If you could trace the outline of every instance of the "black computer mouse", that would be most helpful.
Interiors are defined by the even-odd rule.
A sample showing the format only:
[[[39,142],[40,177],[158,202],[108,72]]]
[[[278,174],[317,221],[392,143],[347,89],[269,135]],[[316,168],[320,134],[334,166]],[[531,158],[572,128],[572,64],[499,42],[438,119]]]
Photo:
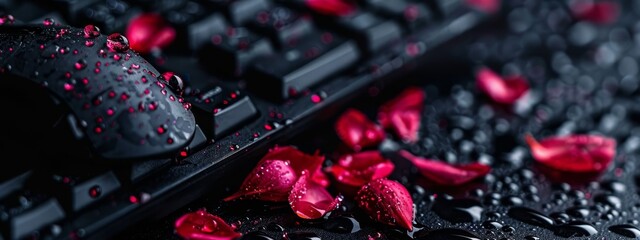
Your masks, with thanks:
[[[193,137],[195,129],[195,120],[189,109],[190,105],[180,97],[180,87],[169,83],[154,67],[129,48],[126,37],[116,33],[106,36],[100,33],[99,29],[90,25],[83,29],[65,26],[7,24],[0,26],[0,80],[3,84],[0,94],[0,108],[3,112],[4,124],[2,143],[5,155],[14,156],[34,155],[36,151],[39,157],[79,156],[111,161],[162,156],[173,154],[186,146]],[[22,153],[13,154],[14,150]]]

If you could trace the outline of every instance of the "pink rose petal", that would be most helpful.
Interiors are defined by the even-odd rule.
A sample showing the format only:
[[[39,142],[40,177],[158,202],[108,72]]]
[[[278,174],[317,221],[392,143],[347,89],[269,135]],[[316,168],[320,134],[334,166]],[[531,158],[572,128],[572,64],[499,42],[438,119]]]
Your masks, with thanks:
[[[374,180],[363,186],[358,192],[356,198],[359,207],[365,211],[371,218],[381,223],[407,229],[411,231],[413,228],[413,201],[406,188],[398,182],[382,178]]]
[[[172,43],[176,36],[176,32],[172,26],[160,15],[156,13],[144,13],[135,17],[130,21],[125,34],[130,44],[130,48],[141,53],[148,53],[155,48],[163,48]]]
[[[440,185],[449,186],[461,185],[485,176],[490,172],[491,168],[483,164],[475,163],[460,165],[453,165],[440,161],[421,158],[413,155],[407,151],[403,150],[400,151],[400,155],[412,162],[418,169],[421,175]]]
[[[572,135],[560,137],[552,137],[546,138],[539,142],[528,133],[525,137],[533,156],[536,161],[549,167],[561,171],[583,173],[603,171],[609,166],[616,154],[616,140],[608,137],[593,135]]]
[[[272,149],[263,157],[261,161],[270,160],[282,160],[289,161],[291,166],[295,171],[299,175],[304,171],[311,173],[311,179],[315,182],[325,187],[329,185],[329,181],[327,177],[322,170],[322,164],[325,159],[325,157],[316,153],[317,154],[311,155],[307,154],[291,146],[281,147],[277,146]]]
[[[497,103],[506,104],[513,104],[524,95],[529,89],[529,85],[523,77],[515,75],[504,78],[500,76],[489,68],[483,67],[476,74],[476,82],[479,89]]]
[[[401,93],[395,98],[383,105],[380,109],[378,115],[378,120],[384,128],[391,128],[395,131],[396,135],[404,141],[411,142],[417,141],[418,137],[418,132],[420,127],[420,123],[425,94],[423,90],[418,88],[409,88]]]
[[[356,8],[355,4],[349,0],[306,0],[306,5],[313,10],[326,15],[343,16],[347,15],[353,12]]]
[[[335,128],[338,136],[347,146],[356,151],[359,151],[363,148],[374,146],[376,146],[384,140],[385,136],[384,130],[382,128],[371,121],[362,113],[355,109],[348,109],[340,116],[336,122]]]
[[[317,219],[322,217],[327,213],[335,209],[342,200],[341,196],[333,198],[329,192],[322,186],[309,179],[306,172],[303,172],[302,176],[298,180],[294,186],[288,198],[292,210],[300,217],[306,219]]]
[[[352,154],[348,154],[341,157],[336,164],[327,169],[335,178],[338,182],[349,186],[360,187],[374,179],[384,178],[391,174],[394,168],[393,162],[383,157],[379,151],[375,150]]]
[[[207,212],[203,209],[193,212],[191,212],[183,215],[175,221],[175,231],[181,238],[192,240],[230,240],[239,238],[242,234],[235,232],[234,228],[226,223],[224,220],[214,215]]]
[[[286,160],[264,160],[259,163],[245,179],[242,184],[239,191],[223,200],[228,201],[238,198],[249,199],[254,199],[277,202],[286,201],[290,191],[295,183],[298,175],[296,172]]]

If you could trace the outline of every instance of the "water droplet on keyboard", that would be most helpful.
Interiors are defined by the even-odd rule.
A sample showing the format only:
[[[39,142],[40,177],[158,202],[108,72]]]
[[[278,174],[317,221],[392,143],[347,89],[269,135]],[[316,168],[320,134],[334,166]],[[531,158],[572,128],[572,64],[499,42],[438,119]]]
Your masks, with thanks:
[[[129,48],[129,43],[127,38],[119,33],[114,33],[110,35],[109,35],[107,39],[107,46],[111,51],[116,52],[124,52],[128,50]]]

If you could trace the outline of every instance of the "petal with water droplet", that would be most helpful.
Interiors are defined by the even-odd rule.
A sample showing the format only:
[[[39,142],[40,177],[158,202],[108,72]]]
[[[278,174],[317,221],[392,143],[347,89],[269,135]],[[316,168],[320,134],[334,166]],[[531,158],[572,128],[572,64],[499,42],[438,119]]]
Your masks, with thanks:
[[[409,230],[413,230],[413,201],[406,188],[398,182],[382,178],[371,181],[362,187],[358,192],[356,198],[359,207],[373,219],[381,223],[393,226],[401,227]]]
[[[191,212],[183,215],[175,221],[175,231],[181,238],[192,240],[230,240],[239,238],[242,234],[234,231],[236,230],[219,217],[207,212],[203,208],[195,212]]]
[[[495,102],[503,104],[513,104],[523,96],[529,89],[529,85],[524,77],[517,75],[505,77],[504,78],[488,68],[484,67],[476,71],[476,83],[480,91],[481,91],[488,96]]]
[[[531,150],[532,155],[537,162],[557,170],[569,172],[583,173],[603,171],[609,166],[616,154],[616,140],[612,138],[595,135],[573,135],[558,137],[551,137],[543,139],[539,142],[528,133],[525,138]]]
[[[328,172],[331,173],[338,182],[349,186],[360,187],[372,180],[387,177],[394,170],[394,163],[383,157],[379,151],[375,150],[352,154],[348,154],[341,157],[336,164],[327,168]]]
[[[242,184],[239,191],[223,200],[228,201],[240,198],[256,199],[260,200],[278,202],[286,201],[290,191],[296,181],[298,175],[295,170],[291,167],[288,161],[284,160],[266,160],[260,162],[245,179]]]
[[[325,187],[329,185],[329,182],[327,177],[322,171],[321,167],[325,157],[316,153],[312,155],[307,154],[299,150],[292,146],[283,146],[285,147],[276,146],[270,150],[262,159],[261,161],[272,160],[280,160],[289,161],[291,166],[299,176],[304,171],[311,173],[311,179],[318,184]]]
[[[303,172],[302,176],[298,180],[294,186],[288,198],[292,210],[300,217],[306,219],[315,219],[320,218],[337,207],[342,200],[341,195],[334,198],[331,195],[324,187],[312,181],[308,177],[306,172]]]
[[[420,127],[421,116],[425,94],[423,90],[418,88],[409,88],[401,93],[395,98],[383,105],[378,112],[378,120],[384,128],[392,128],[397,136],[401,138],[403,141],[414,142],[418,140],[418,131]]]
[[[356,151],[359,151],[363,148],[376,146],[384,140],[385,134],[382,128],[371,121],[361,112],[355,109],[348,109],[340,116],[336,122],[335,127],[338,136],[347,146]]]
[[[488,174],[491,169],[489,166],[477,163],[458,165],[453,165],[440,161],[422,158],[415,156],[404,150],[400,151],[400,155],[413,163],[418,169],[421,175],[431,180],[440,185],[452,186],[464,184],[484,176]]]

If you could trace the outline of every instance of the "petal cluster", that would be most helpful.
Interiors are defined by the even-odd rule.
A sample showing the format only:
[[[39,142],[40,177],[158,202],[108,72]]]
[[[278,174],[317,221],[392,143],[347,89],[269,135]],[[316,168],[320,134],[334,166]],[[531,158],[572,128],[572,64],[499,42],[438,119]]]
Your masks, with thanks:
[[[394,166],[393,162],[383,157],[379,151],[367,151],[358,153],[342,155],[337,163],[327,169],[339,183],[355,187],[361,187],[372,180],[387,177],[393,172]]]

